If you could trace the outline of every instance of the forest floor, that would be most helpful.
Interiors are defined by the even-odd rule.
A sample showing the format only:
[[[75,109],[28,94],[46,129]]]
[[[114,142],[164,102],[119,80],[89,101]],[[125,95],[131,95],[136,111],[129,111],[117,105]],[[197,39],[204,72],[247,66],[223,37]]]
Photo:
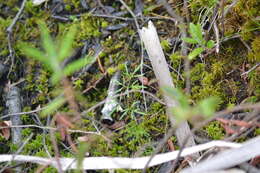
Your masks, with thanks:
[[[0,0],[0,75],[1,79],[0,126],[0,172],[78,172],[80,168],[93,170],[87,172],[208,172],[220,169],[232,169],[238,172],[260,172],[260,147],[260,0],[252,0],[110,0]],[[155,35],[149,33],[148,37],[149,41],[145,42],[144,35],[153,25],[156,29]],[[156,53],[155,57],[162,58],[158,63],[153,62],[151,51]],[[161,62],[166,62],[167,66],[157,69]],[[156,153],[173,153],[159,157]],[[150,166],[146,162],[155,154]],[[78,164],[73,160],[67,160],[63,158],[77,158]],[[156,44],[156,34],[159,36],[160,44]],[[165,81],[171,86],[162,86]],[[161,74],[164,70],[167,75]],[[221,150],[227,150],[228,154]]]

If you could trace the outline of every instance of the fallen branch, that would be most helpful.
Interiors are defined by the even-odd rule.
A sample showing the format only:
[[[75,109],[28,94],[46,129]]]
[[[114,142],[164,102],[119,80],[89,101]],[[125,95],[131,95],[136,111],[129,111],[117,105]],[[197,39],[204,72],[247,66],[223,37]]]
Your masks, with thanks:
[[[251,159],[259,155],[260,155],[260,137],[257,137],[245,143],[241,147],[234,149],[229,150],[218,154],[214,157],[210,159],[200,163],[198,165],[183,170],[181,173],[195,173],[208,172],[225,169],[228,168],[238,165]]]
[[[92,157],[84,158],[82,164],[82,169],[86,170],[109,169],[143,169],[146,165],[147,161],[150,159],[150,155],[145,157],[130,158],[122,157]],[[14,158],[13,155],[3,154],[5,155],[0,155],[0,162],[17,161],[21,162],[25,162],[36,163],[42,165],[50,165],[57,168],[57,163],[54,158],[48,159],[50,158],[37,157],[33,156],[21,155],[16,155]],[[213,147],[225,147],[238,148],[242,146],[242,144],[228,142],[222,141],[213,141],[208,143],[207,143],[187,148],[183,149],[181,154],[181,158]],[[149,163],[148,167],[155,166],[167,162],[171,161],[177,158],[179,151],[171,152],[160,154],[155,155],[153,160]],[[63,171],[73,169],[78,169],[78,164],[75,158],[60,158],[59,160],[61,167]]]

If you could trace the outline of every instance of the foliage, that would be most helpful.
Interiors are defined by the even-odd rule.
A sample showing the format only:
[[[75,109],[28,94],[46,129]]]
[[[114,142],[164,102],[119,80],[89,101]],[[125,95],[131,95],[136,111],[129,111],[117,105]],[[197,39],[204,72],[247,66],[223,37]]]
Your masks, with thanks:
[[[43,63],[47,69],[48,68],[52,73],[51,80],[54,85],[62,81],[63,78],[72,74],[76,71],[85,66],[91,62],[91,57],[85,57],[72,62],[68,64],[64,67],[61,66],[61,62],[66,58],[72,54],[72,48],[73,40],[76,34],[76,30],[75,26],[72,26],[62,39],[56,43],[52,40],[51,35],[50,35],[46,26],[43,22],[39,22],[39,26],[41,31],[42,46],[44,50],[44,52],[25,43],[20,43],[20,48],[23,53],[29,57],[33,58]],[[43,112],[43,114],[49,114],[56,110],[56,109],[64,104],[65,100],[63,97],[59,97],[49,104],[47,108]]]
[[[123,22],[123,20],[112,20],[108,18],[94,17],[83,8],[80,1],[74,0],[64,0],[64,15],[69,21],[62,21],[54,18],[52,7],[53,1],[49,1],[40,6],[33,6],[32,1],[27,2],[22,15],[17,22],[13,31],[12,43],[15,53],[15,61],[9,80],[14,83],[20,78],[25,78],[26,82],[18,83],[23,89],[24,103],[26,107],[23,112],[34,110],[39,106],[47,104],[49,100],[53,100],[52,105],[48,106],[47,112],[55,111],[60,105],[60,110],[67,112],[71,111],[62,95],[62,88],[59,84],[65,76],[72,74],[74,68],[79,68],[77,64],[71,65],[65,73],[64,67],[60,66],[62,61],[56,60],[61,72],[51,66],[53,59],[46,55],[51,53],[46,51],[44,46],[40,46],[38,42],[43,27],[36,27],[40,20],[46,22],[49,37],[54,45],[54,49],[57,57],[60,53],[63,46],[63,41],[69,33],[73,35],[74,30],[79,31],[75,34],[70,48],[65,58],[73,55],[73,49],[80,49],[85,43],[100,40],[103,50],[99,56],[100,64],[108,74],[87,93],[76,92],[76,98],[80,105],[80,110],[86,110],[99,103],[106,98],[110,76],[118,70],[122,70],[122,79],[120,83],[121,93],[132,89],[141,90],[143,86],[139,80],[140,74],[140,44],[135,27],[128,27],[115,31],[106,32],[106,27]],[[246,1],[239,0],[237,4],[233,7],[225,17],[223,31],[222,22],[219,15],[217,21],[220,33],[220,50],[219,54],[210,53],[206,58],[197,59],[191,63],[191,93],[190,97],[180,93],[171,92],[176,94],[182,103],[180,107],[175,110],[179,116],[180,121],[187,118],[191,120],[203,114],[203,120],[215,110],[242,103],[254,103],[260,101],[260,76],[258,68],[244,76],[240,76],[242,72],[248,70],[259,62],[259,21],[260,11],[259,0],[250,0]],[[76,128],[85,131],[93,131],[101,127],[101,133],[108,138],[109,142],[100,136],[88,135],[89,141],[79,144],[78,138],[81,134],[72,134],[72,140],[76,143],[80,152],[75,155],[83,157],[86,150],[92,156],[136,156],[136,152],[141,150],[140,155],[147,155],[152,153],[155,144],[161,139],[167,131],[169,124],[165,111],[165,107],[147,95],[146,100],[148,111],[144,111],[143,105],[144,99],[142,93],[132,93],[120,99],[124,111],[115,115],[116,121],[121,118],[125,125],[117,130],[108,130],[95,121],[100,117],[100,108],[90,111],[81,121],[83,125]],[[154,0],[144,1],[144,15],[152,16],[165,17],[166,20],[154,20],[167,59],[172,68],[171,75],[177,88],[185,88],[183,61],[180,51],[180,47],[177,43],[173,52],[172,44],[168,40],[174,37],[178,37],[179,31],[173,22],[168,22],[161,5],[156,4]],[[184,38],[191,46],[190,58],[194,60],[199,55],[213,46],[214,42],[207,43],[203,30],[207,21],[211,22],[218,0],[189,0],[190,21],[194,23],[189,25],[190,38]],[[6,65],[11,61],[7,59],[9,52],[8,48],[6,28],[10,25],[20,6],[17,0],[11,0],[0,3],[0,56]],[[41,129],[33,128],[24,128],[22,132],[24,140],[33,132],[35,134],[25,147],[21,154],[29,155],[46,156],[45,146],[53,156],[53,148],[50,142],[50,136]],[[99,69],[98,65],[94,64],[90,70],[78,78],[72,80],[74,89],[83,90],[104,75]],[[149,85],[145,86],[145,90],[159,97],[158,87],[149,63],[144,55],[143,73],[149,80]],[[225,132],[218,121],[214,121],[202,128],[212,139],[223,139]],[[25,60],[23,55],[27,55],[22,46],[38,50],[50,64],[40,61],[34,57]],[[15,153],[19,147],[0,137],[1,153]],[[68,143],[60,141],[60,137],[56,135],[61,156],[74,157],[68,150]],[[168,1],[179,15],[183,16],[187,14],[179,1]],[[35,123],[35,114],[22,115],[23,125]],[[106,8],[110,5],[116,10],[122,10],[119,2],[102,1]],[[233,35],[239,35],[252,51],[245,47],[239,39],[230,37],[228,41],[222,41]],[[26,164],[26,171],[35,172],[37,168],[35,164]],[[48,117],[39,117],[42,124],[49,124]],[[4,100],[1,100],[1,113],[5,115]],[[125,2],[133,9],[135,8],[133,0]],[[225,11],[233,1],[228,0],[224,5]],[[207,34],[208,38],[215,38],[211,29]],[[55,172],[55,168],[49,167],[43,172]],[[119,170],[115,172],[139,172],[141,171]],[[218,104],[213,100],[211,96],[218,96]],[[252,135],[259,135],[259,127]],[[96,6],[96,1],[92,1],[88,4]],[[124,65],[126,61],[131,62],[129,66]],[[174,142],[176,145],[176,137],[172,137]],[[221,8],[217,8],[219,14]],[[46,145],[42,144],[46,139]],[[153,167],[152,172],[156,172]]]
[[[204,50],[213,48],[214,46],[214,41],[211,40],[207,41],[203,38],[203,34],[202,29],[200,24],[196,24],[190,23],[189,28],[189,32],[191,36],[191,38],[182,38],[182,40],[188,43],[192,44],[196,44],[200,47],[195,48],[192,52],[189,53],[188,58],[188,59],[192,60],[193,59],[202,53]]]
[[[222,128],[220,123],[216,121],[212,121],[214,122],[211,122],[205,127],[204,128],[207,133],[209,136],[210,137],[214,140],[218,140],[223,139],[224,135],[225,135],[224,133],[224,129]]]
[[[140,85],[137,79],[137,78],[143,76],[137,73],[140,71],[141,65],[139,65],[139,66],[135,68],[133,72],[130,71],[127,63],[125,63],[124,66],[125,67],[123,72],[122,73],[122,79],[121,81],[123,82],[118,81],[118,83],[120,87],[121,88],[117,91],[119,92],[124,91],[135,90],[139,90],[145,87],[141,85]]]
[[[182,93],[179,89],[175,89],[166,87],[164,89],[173,99],[177,101],[177,106],[173,107],[172,110],[174,115],[177,122],[177,123],[181,123],[182,121],[194,118],[194,116],[201,116],[205,118],[205,119],[211,117],[214,113],[218,105],[219,100],[215,97],[209,97],[205,99],[200,101],[197,105],[193,106],[190,106],[189,101],[187,96]]]

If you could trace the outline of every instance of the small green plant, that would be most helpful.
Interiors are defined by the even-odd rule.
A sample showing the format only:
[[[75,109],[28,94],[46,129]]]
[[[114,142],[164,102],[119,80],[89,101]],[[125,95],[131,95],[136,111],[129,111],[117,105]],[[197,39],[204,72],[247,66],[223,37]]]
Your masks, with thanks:
[[[174,99],[178,102],[178,105],[176,107],[172,108],[173,113],[176,119],[177,123],[179,123],[185,120],[187,120],[195,117],[196,116],[202,117],[206,119],[207,118],[211,117],[214,113],[218,105],[219,101],[220,100],[216,97],[209,97],[200,101],[199,101],[197,105],[193,106],[190,105],[188,97],[179,90],[180,89],[175,88],[165,87],[164,90]]]
[[[66,58],[72,54],[72,46],[75,34],[76,34],[76,27],[74,26],[70,27],[68,32],[64,36],[61,40],[53,41],[48,31],[47,27],[44,22],[39,22],[39,26],[41,33],[42,45],[44,52],[25,43],[20,43],[20,47],[22,52],[27,56],[39,61],[43,63],[44,66],[52,72],[51,79],[52,84],[55,85],[60,82],[63,82],[66,76],[73,74],[76,71],[85,66],[91,62],[91,58],[87,56],[88,57],[81,58],[69,64],[62,68],[61,62]],[[43,114],[50,114],[65,103],[65,99],[63,96],[57,98],[49,104],[47,108],[43,112]]]
[[[120,118],[120,120],[124,118],[125,116],[129,115],[132,120],[136,120],[136,116],[137,114],[142,115],[146,115],[144,111],[143,113],[138,107],[139,104],[140,106],[140,102],[138,101],[133,102],[129,107],[128,107],[124,109],[123,109],[122,113],[123,112]]]
[[[215,140],[219,140],[223,138],[225,136],[223,128],[222,128],[220,123],[216,121],[214,121],[210,123],[204,128],[205,130],[209,136],[210,137]]]
[[[203,38],[203,34],[201,25],[200,24],[196,24],[190,23],[189,28],[189,32],[191,36],[191,38],[182,38],[182,40],[186,42],[191,44],[195,44],[199,46],[189,53],[188,58],[188,59],[192,60],[193,59],[202,53],[204,50],[213,48],[214,46],[214,41],[212,40],[207,41]]]
[[[129,69],[126,63],[125,64],[125,68],[123,72],[122,73],[122,82],[117,81],[119,82],[117,83],[121,86],[118,92],[122,91],[123,90],[129,91],[130,90],[139,90],[143,88],[145,87],[141,85],[138,82],[137,78],[143,76],[139,74],[136,73],[140,70],[141,66],[140,65],[136,68],[135,69],[133,72],[129,71]]]

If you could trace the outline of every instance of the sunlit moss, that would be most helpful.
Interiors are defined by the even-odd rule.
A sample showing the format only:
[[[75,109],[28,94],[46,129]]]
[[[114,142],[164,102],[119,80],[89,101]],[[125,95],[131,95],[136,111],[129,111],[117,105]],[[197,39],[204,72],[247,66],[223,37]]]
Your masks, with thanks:
[[[225,134],[224,135],[224,130],[221,126],[219,122],[215,121],[214,121],[210,123],[204,128],[206,132],[209,136],[210,137],[215,140],[218,140],[223,139],[223,138]]]

